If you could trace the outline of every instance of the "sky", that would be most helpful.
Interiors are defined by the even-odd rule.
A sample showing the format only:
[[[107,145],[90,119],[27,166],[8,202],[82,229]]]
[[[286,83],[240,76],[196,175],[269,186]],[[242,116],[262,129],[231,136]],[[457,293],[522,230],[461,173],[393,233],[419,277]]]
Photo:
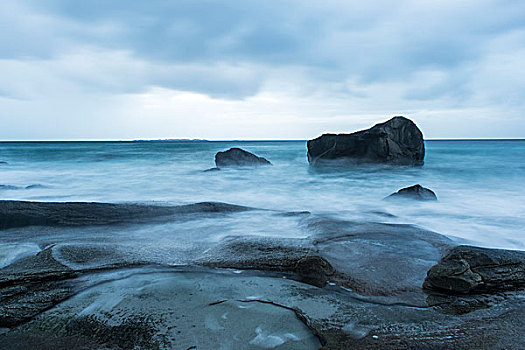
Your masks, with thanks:
[[[261,1],[243,0],[84,0],[2,0],[0,6],[0,140],[38,140],[151,139],[196,138],[215,140],[240,139],[309,139],[327,132],[346,133],[369,127],[396,115],[403,115],[415,121],[426,138],[525,138],[525,0],[420,0],[320,1],[298,0]]]

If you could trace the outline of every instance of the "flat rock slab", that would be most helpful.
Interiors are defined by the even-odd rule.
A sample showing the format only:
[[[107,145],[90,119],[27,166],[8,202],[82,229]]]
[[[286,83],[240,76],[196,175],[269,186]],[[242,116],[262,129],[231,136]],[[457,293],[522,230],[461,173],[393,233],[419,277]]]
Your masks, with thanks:
[[[421,287],[428,271],[440,258],[444,250],[452,246],[452,241],[441,235],[409,225],[403,225],[371,223],[356,223],[327,219],[312,219],[308,228],[314,232],[314,245],[319,255],[328,261],[337,271],[333,278],[336,283],[343,285],[362,295],[373,296],[377,300],[387,300],[391,303],[395,302],[423,306],[427,305],[426,296]]]
[[[17,201],[0,201],[0,230],[18,227],[33,226],[79,226],[110,225],[128,223],[143,223],[154,222],[155,220],[168,221],[183,215],[210,213],[229,213],[250,210],[250,208],[222,203],[206,202],[177,206],[143,205],[139,204],[121,204],[74,202],[39,202]]]
[[[0,336],[0,349],[24,349],[36,344],[43,349],[71,349],[71,341],[77,339],[80,344],[92,342],[84,348],[140,349],[216,349],[318,349],[323,345],[325,349],[449,349],[521,349],[524,328],[525,302],[523,298],[508,299],[491,308],[460,315],[444,314],[431,307],[421,308],[395,304],[382,304],[360,299],[337,288],[318,288],[294,281],[260,273],[217,270],[172,269],[144,267],[93,275],[88,280],[102,279],[98,283],[40,315],[30,322]]]
[[[230,274],[189,272],[177,273],[159,270],[140,270],[119,279],[100,284],[85,291],[66,301],[15,331],[6,334],[0,343],[8,345],[10,339],[19,340],[25,334],[39,337],[40,341],[49,336],[48,346],[57,338],[88,337],[99,346],[127,349],[137,348],[146,349],[239,349],[243,348],[266,349],[318,349],[321,345],[319,340],[297,316],[294,310],[267,301],[264,297],[274,289],[279,293],[282,285],[288,285],[292,282],[260,277],[243,277]]]

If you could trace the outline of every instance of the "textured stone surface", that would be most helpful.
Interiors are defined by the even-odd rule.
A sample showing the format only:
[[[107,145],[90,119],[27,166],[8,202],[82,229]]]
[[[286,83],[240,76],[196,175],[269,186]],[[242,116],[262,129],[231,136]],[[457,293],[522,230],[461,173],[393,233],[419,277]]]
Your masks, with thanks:
[[[470,246],[458,246],[453,248],[433,267],[429,270],[424,283],[424,289],[437,290],[446,293],[472,294],[481,293],[495,293],[505,291],[513,291],[525,288],[525,252],[482,248]]]
[[[297,275],[298,279],[306,283],[321,287],[325,285],[329,278],[335,271],[331,265],[323,258],[319,256],[308,240],[253,237],[251,238],[236,238],[225,241],[210,249],[194,263],[201,265],[213,267],[257,270],[278,271]]]
[[[307,145],[308,151],[308,159],[311,165],[319,165],[331,160],[339,160],[401,164],[422,164],[424,159],[425,151],[423,136],[418,127],[409,119],[402,117],[394,117],[386,122],[378,124],[369,129],[348,134],[325,134],[315,139],[308,141]]]
[[[81,292],[36,317],[29,322],[0,335],[0,349],[71,349],[85,343],[84,349],[192,349],[235,348],[317,349],[322,345],[324,349],[522,349],[525,313],[525,300],[521,298],[509,298],[492,307],[461,315],[444,314],[433,307],[414,307],[410,305],[378,303],[363,299],[334,287],[320,288],[255,271],[230,271],[143,267],[89,276],[92,283]]]
[[[77,275],[73,270],[57,262],[52,256],[52,249],[48,248],[35,255],[20,260],[0,270],[0,327],[10,327],[30,319],[68,297],[73,293],[68,281]]]

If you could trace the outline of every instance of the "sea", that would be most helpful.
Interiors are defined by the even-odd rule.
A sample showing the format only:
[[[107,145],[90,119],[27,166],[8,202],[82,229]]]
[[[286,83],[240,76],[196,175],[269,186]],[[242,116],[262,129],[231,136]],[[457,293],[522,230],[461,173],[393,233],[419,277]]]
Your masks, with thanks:
[[[446,235],[459,243],[498,248],[525,250],[525,140],[427,140],[425,163],[419,167],[376,165],[359,165],[331,168],[313,168],[308,165],[306,141],[170,141],[97,142],[0,142],[0,200],[109,202],[114,203],[187,204],[207,201],[228,203],[275,211],[308,211],[314,214],[350,221],[411,224]],[[282,237],[301,237],[305,235],[295,221],[284,216],[266,215],[264,210],[236,215],[215,223],[206,218],[177,226],[164,226],[135,234],[144,235],[149,241],[169,243],[168,237],[185,237],[189,241],[203,239],[216,241],[231,235],[262,235]],[[209,172],[203,171],[213,167],[215,153],[232,147],[239,147],[270,160],[274,166],[251,168],[235,168]],[[435,202],[400,202],[384,201],[385,197],[400,189],[417,183],[433,190],[439,199]],[[4,234],[3,242],[10,241]]]

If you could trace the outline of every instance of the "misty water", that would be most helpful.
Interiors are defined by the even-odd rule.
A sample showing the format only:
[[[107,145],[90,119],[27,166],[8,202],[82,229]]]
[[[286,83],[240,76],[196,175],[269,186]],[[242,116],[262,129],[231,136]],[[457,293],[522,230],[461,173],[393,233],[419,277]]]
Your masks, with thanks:
[[[124,202],[166,204],[187,204],[205,201],[222,202],[278,211],[305,211],[347,220],[414,224],[446,235],[460,242],[489,247],[525,249],[525,212],[523,204],[525,200],[525,141],[426,141],[425,165],[421,167],[375,166],[366,165],[331,169],[310,169],[306,156],[306,143],[302,141],[234,142],[54,142],[0,143],[0,194],[2,200]],[[224,217],[220,220],[203,219],[144,228],[134,228],[110,238],[102,229],[93,229],[89,240],[121,240],[148,237],[147,242],[139,249],[147,249],[149,244],[156,255],[173,257],[172,249],[181,249],[189,252],[195,244],[217,241],[225,236],[248,235],[265,235],[283,237],[302,237],[306,235],[295,218],[271,215],[264,211],[254,211]],[[202,171],[214,166],[214,153],[231,147],[240,147],[270,160],[274,166],[251,169],[225,169],[213,172]],[[435,191],[439,202],[387,202],[383,198],[403,187],[420,184]],[[19,238],[25,242],[9,249],[18,254],[33,254],[36,248],[30,240]],[[72,229],[63,239],[64,243],[74,239],[86,239],[85,229],[77,233]],[[25,234],[44,240],[47,232],[24,229]],[[7,232],[2,234],[4,243],[14,242],[14,234]]]

